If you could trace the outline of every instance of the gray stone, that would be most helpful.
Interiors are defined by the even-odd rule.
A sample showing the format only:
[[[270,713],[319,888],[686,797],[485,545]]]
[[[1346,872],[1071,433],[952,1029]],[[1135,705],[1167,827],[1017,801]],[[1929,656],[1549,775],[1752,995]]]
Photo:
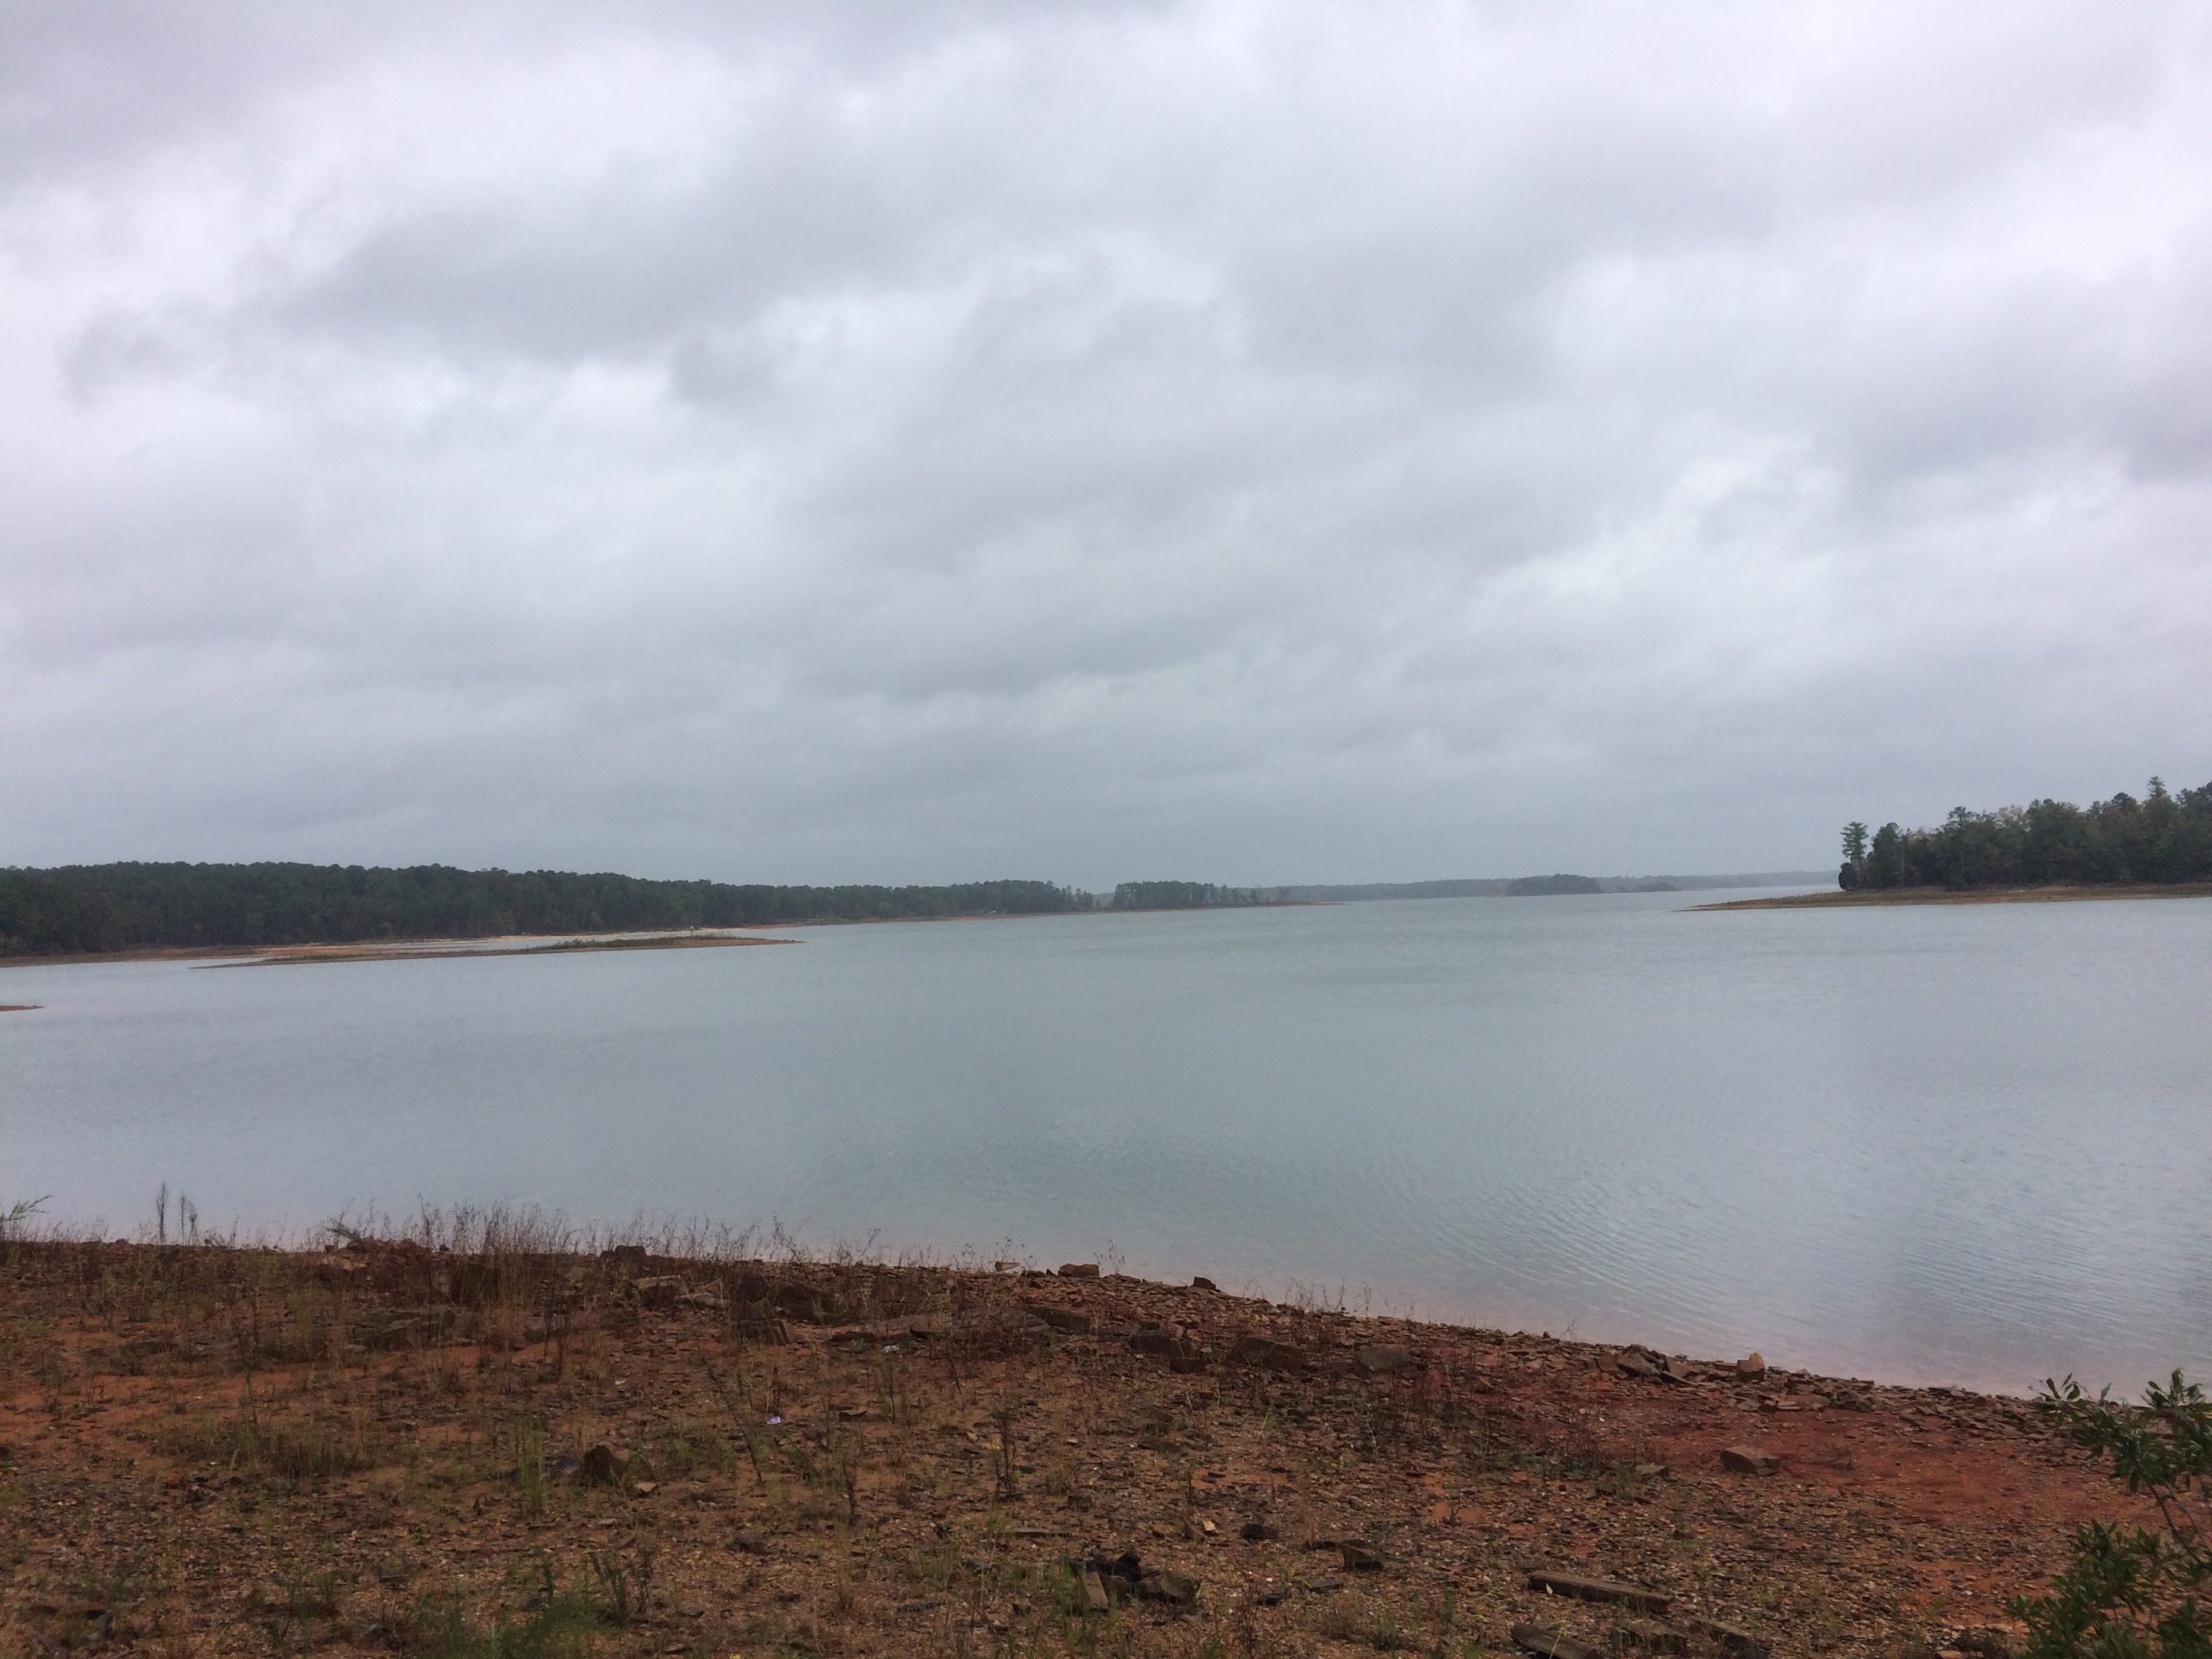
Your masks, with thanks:
[[[1389,1344],[1368,1344],[1359,1345],[1354,1351],[1354,1366],[1364,1375],[1376,1376],[1393,1375],[1413,1370],[1418,1363],[1416,1357],[1406,1348]]]
[[[1355,1540],[1339,1541],[1338,1548],[1343,1563],[1346,1569],[1357,1572],[1380,1573],[1385,1563],[1385,1558],[1380,1550],[1366,1541]]]
[[[1241,1338],[1230,1351],[1230,1358],[1236,1363],[1264,1370],[1285,1372],[1296,1372],[1305,1369],[1306,1360],[1303,1351],[1293,1344],[1266,1337],[1255,1335]]]
[[[1147,1572],[1140,1581],[1139,1591],[1142,1598],[1172,1605],[1186,1607],[1194,1605],[1200,1587],[1198,1580],[1188,1575],[1169,1570],[1161,1569]]]
[[[1755,1447],[1736,1446],[1723,1449],[1719,1455],[1723,1466],[1732,1472],[1764,1475],[1770,1475],[1778,1471],[1779,1461],[1774,1454]]]
[[[1539,1567],[1529,1570],[1526,1582],[1529,1589],[1577,1599],[1618,1604],[1642,1612],[1666,1614],[1673,1599],[1666,1593],[1613,1580],[1602,1580],[1563,1569]]]
[[[1511,1626],[1510,1637],[1517,1646],[1544,1659],[1600,1659],[1601,1650],[1594,1645],[1554,1629],[1523,1624]]]

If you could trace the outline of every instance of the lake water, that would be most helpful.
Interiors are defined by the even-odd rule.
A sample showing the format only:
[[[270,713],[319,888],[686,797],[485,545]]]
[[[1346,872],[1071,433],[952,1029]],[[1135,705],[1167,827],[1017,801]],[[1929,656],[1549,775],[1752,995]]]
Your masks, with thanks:
[[[2066,1370],[2131,1389],[2177,1364],[2212,1367],[2212,899],[1695,914],[1681,895],[1620,895],[809,929],[777,948],[209,969],[162,963],[0,970],[0,1001],[47,1005],[0,1019],[0,1203],[47,1192],[60,1219],[137,1230],[160,1183],[190,1193],[205,1224],[300,1228],[338,1211],[509,1198],[613,1221],[641,1211],[785,1224],[805,1243],[1126,1263],[1127,1270],[1453,1318],[1861,1375],[2023,1389]]]

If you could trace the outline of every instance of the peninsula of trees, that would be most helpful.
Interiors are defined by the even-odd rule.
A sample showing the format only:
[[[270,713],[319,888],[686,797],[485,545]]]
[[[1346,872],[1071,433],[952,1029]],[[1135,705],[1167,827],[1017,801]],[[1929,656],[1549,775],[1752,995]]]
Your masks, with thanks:
[[[0,956],[95,953],[155,949],[183,950],[744,926],[799,922],[911,919],[961,915],[1065,913],[1097,907],[1094,894],[1040,880],[1010,880],[928,887],[734,885],[706,880],[657,880],[616,874],[462,870],[437,865],[396,868],[278,863],[207,864],[128,862],[44,869],[0,868]]]
[[[1259,890],[1184,880],[1145,880],[1117,883],[1109,906],[1116,910],[1148,910],[1233,907],[1273,902]]]
[[[1973,888],[2053,886],[2171,885],[2212,880],[2212,785],[2171,793],[2161,779],[2153,776],[2141,801],[2123,791],[2085,808],[2049,798],[1982,813],[1956,807],[1939,828],[1904,830],[1894,821],[1872,832],[1858,821],[1845,828],[1839,885],[1845,892],[1918,887]]]

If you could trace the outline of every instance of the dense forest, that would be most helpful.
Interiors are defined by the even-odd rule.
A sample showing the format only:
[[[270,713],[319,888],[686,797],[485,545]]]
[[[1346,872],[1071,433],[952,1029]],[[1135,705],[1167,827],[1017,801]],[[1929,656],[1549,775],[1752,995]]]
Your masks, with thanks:
[[[655,880],[615,874],[461,870],[436,865],[393,868],[280,864],[130,863],[40,869],[0,868],[0,955],[41,955],[159,948],[258,947],[319,943],[753,925],[805,921],[900,919],[985,913],[1058,913],[1095,908],[1093,894],[1043,881],[1003,880],[928,887],[733,885],[704,880]]]
[[[1561,873],[1545,876],[1528,876],[1513,880],[1506,887],[1506,896],[1518,897],[1586,895],[1603,893],[1606,889],[1598,879],[1582,875]]]
[[[2212,784],[2172,794],[2160,778],[2152,777],[2141,801],[2123,791],[2085,808],[2049,798],[1985,813],[1956,807],[1939,828],[1904,830],[1893,822],[1870,834],[1865,823],[1845,827],[1840,884],[1844,890],[1940,887],[1957,889],[2048,885],[2167,884],[2212,880]]]
[[[1224,887],[1211,883],[1175,880],[1151,880],[1119,883],[1110,899],[1110,907],[1116,910],[1149,910],[1229,907],[1265,903],[1268,900],[1257,890]]]

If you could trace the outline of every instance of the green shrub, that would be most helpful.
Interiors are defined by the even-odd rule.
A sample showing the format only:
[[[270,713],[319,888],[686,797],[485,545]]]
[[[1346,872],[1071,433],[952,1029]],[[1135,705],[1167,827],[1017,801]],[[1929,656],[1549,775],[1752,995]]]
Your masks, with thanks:
[[[2131,1493],[2148,1497],[2160,1517],[2154,1528],[2086,1523],[2076,1534],[2074,1559],[2044,1596],[2019,1599],[2012,1611],[2029,1625],[2028,1659],[2212,1659],[2212,1625],[2201,1605],[2212,1569],[2207,1528],[2212,1516],[2212,1403],[2177,1370],[2168,1385],[2150,1384],[2141,1406],[2114,1402],[2104,1393],[2088,1399],[2074,1378],[2048,1385],[2040,1404]]]

